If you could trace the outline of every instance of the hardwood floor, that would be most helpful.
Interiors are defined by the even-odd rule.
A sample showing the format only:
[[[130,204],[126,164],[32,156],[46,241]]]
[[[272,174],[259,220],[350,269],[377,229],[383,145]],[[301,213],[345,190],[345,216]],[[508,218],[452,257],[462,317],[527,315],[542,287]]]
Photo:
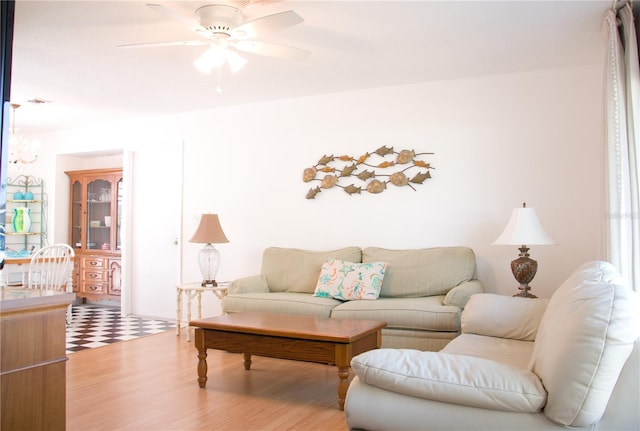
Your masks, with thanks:
[[[347,431],[344,413],[337,408],[337,368],[333,366],[275,359],[253,356],[251,371],[244,370],[242,355],[208,349],[208,380],[206,389],[199,389],[197,381],[197,352],[192,342],[187,342],[184,330],[178,338],[173,331],[70,354],[67,364],[67,430],[155,430],[245,430],[320,430]]]

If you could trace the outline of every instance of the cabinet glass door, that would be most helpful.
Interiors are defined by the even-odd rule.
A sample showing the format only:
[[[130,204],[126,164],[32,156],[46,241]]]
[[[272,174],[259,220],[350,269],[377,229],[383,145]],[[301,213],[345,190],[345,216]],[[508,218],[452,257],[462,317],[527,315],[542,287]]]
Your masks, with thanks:
[[[87,240],[86,249],[106,250],[110,250],[111,224],[111,182],[101,179],[97,179],[87,183],[87,200],[86,223]]]
[[[71,217],[71,245],[75,248],[82,248],[82,185],[78,180],[72,184],[72,194],[71,198],[72,202]]]
[[[123,212],[123,181],[121,178],[117,183],[117,220],[115,228],[116,229],[115,233],[116,237],[115,244],[115,250],[120,251],[121,249],[121,224]]]

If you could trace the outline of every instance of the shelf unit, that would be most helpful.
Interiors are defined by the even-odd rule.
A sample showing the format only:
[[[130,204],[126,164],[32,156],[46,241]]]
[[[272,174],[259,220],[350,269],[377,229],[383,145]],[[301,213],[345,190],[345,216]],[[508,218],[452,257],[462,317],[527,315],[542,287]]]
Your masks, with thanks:
[[[44,191],[44,182],[41,178],[37,178],[29,175],[20,175],[14,178],[7,178],[6,198],[5,229],[5,249],[11,252],[20,252],[24,253],[24,257],[28,257],[27,252],[32,253],[47,244],[47,209],[48,201],[47,196]],[[28,208],[31,220],[31,229],[27,232],[15,232],[13,225],[13,221],[15,209],[19,207],[23,207]],[[33,199],[15,199],[18,191],[23,197],[29,193],[33,194]]]

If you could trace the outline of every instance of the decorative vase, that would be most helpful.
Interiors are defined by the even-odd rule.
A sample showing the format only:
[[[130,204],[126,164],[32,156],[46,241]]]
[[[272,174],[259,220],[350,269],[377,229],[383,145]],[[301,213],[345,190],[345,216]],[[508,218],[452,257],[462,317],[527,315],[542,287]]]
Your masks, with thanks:
[[[24,200],[28,200],[30,201],[34,200],[34,195],[31,191],[27,191],[23,196]]]
[[[15,207],[14,210],[13,224],[14,232],[19,233],[25,233],[30,232],[31,226],[30,208],[26,207]]]
[[[13,199],[17,201],[25,199],[21,191],[16,191],[13,195]]]
[[[102,188],[99,195],[99,201],[104,202],[109,202],[110,200],[110,189],[106,188]]]

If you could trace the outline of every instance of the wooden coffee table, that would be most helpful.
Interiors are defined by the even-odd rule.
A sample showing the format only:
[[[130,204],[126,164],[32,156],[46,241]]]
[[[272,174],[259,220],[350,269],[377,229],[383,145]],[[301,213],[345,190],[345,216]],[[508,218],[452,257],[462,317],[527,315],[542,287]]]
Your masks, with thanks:
[[[204,388],[207,382],[207,349],[215,349],[244,354],[244,368],[249,371],[251,363],[251,355],[332,364],[338,366],[338,408],[343,409],[349,383],[348,379],[351,358],[358,354],[381,347],[381,330],[386,326],[385,322],[362,320],[320,318],[301,315],[280,314],[253,312],[242,312],[204,319],[192,320],[188,325],[195,327],[195,346],[198,351],[198,365],[197,370],[199,387]]]

